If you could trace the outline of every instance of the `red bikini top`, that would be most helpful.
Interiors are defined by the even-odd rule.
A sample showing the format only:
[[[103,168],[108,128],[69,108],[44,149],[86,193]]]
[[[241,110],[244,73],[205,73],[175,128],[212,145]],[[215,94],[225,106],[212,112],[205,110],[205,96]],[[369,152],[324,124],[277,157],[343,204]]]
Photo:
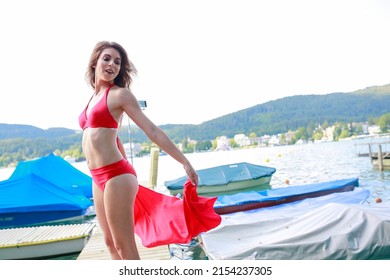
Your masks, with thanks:
[[[107,103],[107,99],[108,93],[111,88],[114,84],[111,84],[106,90],[102,98],[90,111],[88,118],[86,112],[92,98],[91,98],[86,107],[80,115],[79,118],[79,125],[83,130],[88,127],[93,128],[97,128],[101,127],[106,128],[118,128],[118,124],[111,114],[108,108]]]

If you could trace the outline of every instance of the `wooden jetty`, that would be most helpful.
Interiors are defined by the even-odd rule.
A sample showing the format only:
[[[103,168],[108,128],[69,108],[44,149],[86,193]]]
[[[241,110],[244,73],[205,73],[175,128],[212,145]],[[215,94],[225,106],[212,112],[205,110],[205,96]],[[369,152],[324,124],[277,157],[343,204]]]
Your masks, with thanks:
[[[84,248],[78,256],[77,260],[110,260],[111,258],[103,239],[103,234],[100,228],[96,227],[90,239]],[[147,248],[143,246],[139,237],[135,234],[137,245],[141,260],[167,260],[171,259],[171,258],[168,246],[160,246],[152,248]]]
[[[385,169],[390,169],[390,152],[383,152],[382,149],[382,145],[380,144],[378,144],[378,152],[375,154],[371,152],[371,145],[369,145],[369,151],[370,149],[369,155],[372,165],[382,171]]]
[[[368,153],[360,153],[356,155],[359,156],[368,156],[373,166],[377,168],[381,171],[385,169],[390,169],[390,153],[389,151],[385,151],[383,150],[383,146],[388,145],[390,144],[390,140],[385,142],[381,142],[375,143],[376,142],[354,144],[357,145],[367,145],[368,147]]]

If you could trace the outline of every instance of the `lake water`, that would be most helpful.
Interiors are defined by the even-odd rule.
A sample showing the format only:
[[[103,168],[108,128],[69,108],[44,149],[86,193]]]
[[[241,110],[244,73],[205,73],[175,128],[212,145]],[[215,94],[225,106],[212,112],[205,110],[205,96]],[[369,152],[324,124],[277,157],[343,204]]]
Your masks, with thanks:
[[[195,153],[186,155],[196,169],[201,169],[226,164],[241,162],[245,162],[277,168],[270,185],[275,188],[348,178],[359,178],[360,187],[370,190],[371,194],[370,200],[374,201],[376,197],[380,197],[384,202],[390,200],[390,170],[380,171],[372,166],[369,158],[356,156],[357,150],[356,141],[343,141],[289,146],[267,147],[228,151]],[[169,156],[159,156],[158,168],[157,191],[164,192],[163,182],[185,175],[183,167]],[[132,160],[140,182],[148,182],[150,170],[150,157],[136,158]],[[185,255],[188,248],[172,247],[176,254],[181,254],[183,258],[202,259],[204,256],[199,248],[195,244],[186,257]],[[0,180],[6,180],[13,173],[13,168],[0,169]],[[88,170],[85,162],[73,164],[78,169],[88,174]]]
[[[288,180],[290,185],[298,185],[345,178],[358,177],[361,187],[369,189],[373,196],[379,196],[384,200],[390,199],[390,170],[380,171],[372,166],[369,157],[356,157],[357,147],[354,141],[345,141],[341,142],[330,142],[311,144],[270,147],[266,147],[228,151],[194,153],[186,155],[196,169],[202,169],[219,165],[241,162],[246,162],[277,168],[270,185],[275,188],[287,186],[286,181]],[[169,156],[159,156],[158,164],[157,191],[164,192],[164,181],[173,179],[185,175],[184,170],[181,165]],[[131,159],[136,170],[140,182],[147,184],[149,179],[151,161],[149,157]],[[15,168],[1,168],[0,173],[0,181],[8,179]],[[87,167],[85,162],[72,164],[78,169],[89,174]]]
[[[285,146],[245,149],[230,151],[211,152],[187,154],[187,156],[196,169],[201,169],[226,164],[241,162],[246,162],[273,167],[277,170],[273,176],[271,182],[273,188],[285,187],[287,181],[291,185],[299,185],[355,177],[359,178],[360,186],[370,190],[373,197],[379,196],[384,200],[390,200],[390,170],[380,171],[373,167],[368,157],[359,157],[356,155],[358,146],[356,146],[354,141],[345,141],[341,142],[331,142],[289,146]],[[164,190],[164,181],[173,179],[185,175],[184,171],[181,165],[168,156],[160,156],[158,164],[158,189],[163,192]],[[133,158],[133,165],[137,171],[140,182],[148,182],[150,170],[150,158]]]

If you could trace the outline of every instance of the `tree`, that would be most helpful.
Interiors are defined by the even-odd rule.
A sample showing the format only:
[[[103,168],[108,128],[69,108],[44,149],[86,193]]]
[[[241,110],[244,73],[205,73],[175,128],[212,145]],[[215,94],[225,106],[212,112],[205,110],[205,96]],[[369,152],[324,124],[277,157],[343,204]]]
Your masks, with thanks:
[[[339,137],[342,139],[347,138],[351,135],[350,134],[349,130],[348,130],[344,128],[341,132]]]
[[[304,127],[299,127],[294,136],[295,140],[300,140],[300,139],[304,140],[308,140],[308,136],[307,129]]]
[[[287,139],[285,134],[281,134],[280,139],[280,144],[285,145],[289,144],[287,143]]]
[[[210,140],[205,140],[207,141],[197,141],[197,142],[195,146],[197,151],[206,151],[211,149],[212,148],[212,144]]]
[[[315,140],[321,140],[323,138],[323,134],[322,131],[318,130],[313,134],[312,138]]]
[[[218,141],[220,137],[216,137],[213,141],[212,144],[212,148],[213,150],[217,149],[218,143]]]
[[[229,139],[229,144],[231,148],[235,148],[239,147],[239,146],[236,141],[232,138],[233,139]]]
[[[389,132],[390,124],[390,113],[388,113],[383,115],[379,118],[377,125],[378,124],[380,127],[380,129],[382,133],[387,133]]]

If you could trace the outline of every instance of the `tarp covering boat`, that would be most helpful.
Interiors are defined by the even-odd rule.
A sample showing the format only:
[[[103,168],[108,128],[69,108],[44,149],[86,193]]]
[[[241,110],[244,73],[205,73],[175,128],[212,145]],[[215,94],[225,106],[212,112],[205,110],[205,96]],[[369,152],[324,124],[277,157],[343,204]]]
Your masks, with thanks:
[[[216,201],[214,207],[219,214],[225,214],[240,211],[244,211],[263,207],[267,207],[303,199],[325,195],[336,192],[350,191],[359,186],[359,182],[358,178],[345,179],[295,186],[284,187],[260,191],[240,192],[242,193],[227,195],[220,195]]]
[[[268,183],[272,175],[276,172],[275,168],[243,162],[239,163],[229,164],[209,168],[197,170],[199,179],[198,186],[198,193],[202,193],[203,188],[210,187],[210,190],[218,186],[225,186],[235,183],[239,183],[241,184],[234,187],[238,190],[241,188],[245,188],[259,184]],[[165,181],[164,184],[168,190],[182,190],[187,179],[186,175],[173,180]],[[266,178],[269,180],[261,181],[257,181],[262,178]],[[221,190],[223,193],[223,188]]]
[[[0,182],[0,227],[5,227],[27,225],[49,222],[75,217],[83,215],[92,204],[91,200],[82,195],[74,195],[46,180],[32,173],[24,176]]]
[[[201,235],[202,245],[207,256],[211,259],[267,259],[271,260],[316,259],[381,259],[390,258],[390,203],[376,204],[363,203],[369,196],[369,191],[357,187],[354,191],[333,194],[275,206],[223,215],[221,224],[217,228]]]
[[[92,178],[74,167],[68,162],[61,157],[50,154],[50,155],[34,160],[22,162],[19,163],[11,175],[9,179],[13,179],[20,178],[28,174],[32,173],[39,176],[55,185],[63,188],[69,192],[75,194],[83,195],[88,198],[92,198]]]

